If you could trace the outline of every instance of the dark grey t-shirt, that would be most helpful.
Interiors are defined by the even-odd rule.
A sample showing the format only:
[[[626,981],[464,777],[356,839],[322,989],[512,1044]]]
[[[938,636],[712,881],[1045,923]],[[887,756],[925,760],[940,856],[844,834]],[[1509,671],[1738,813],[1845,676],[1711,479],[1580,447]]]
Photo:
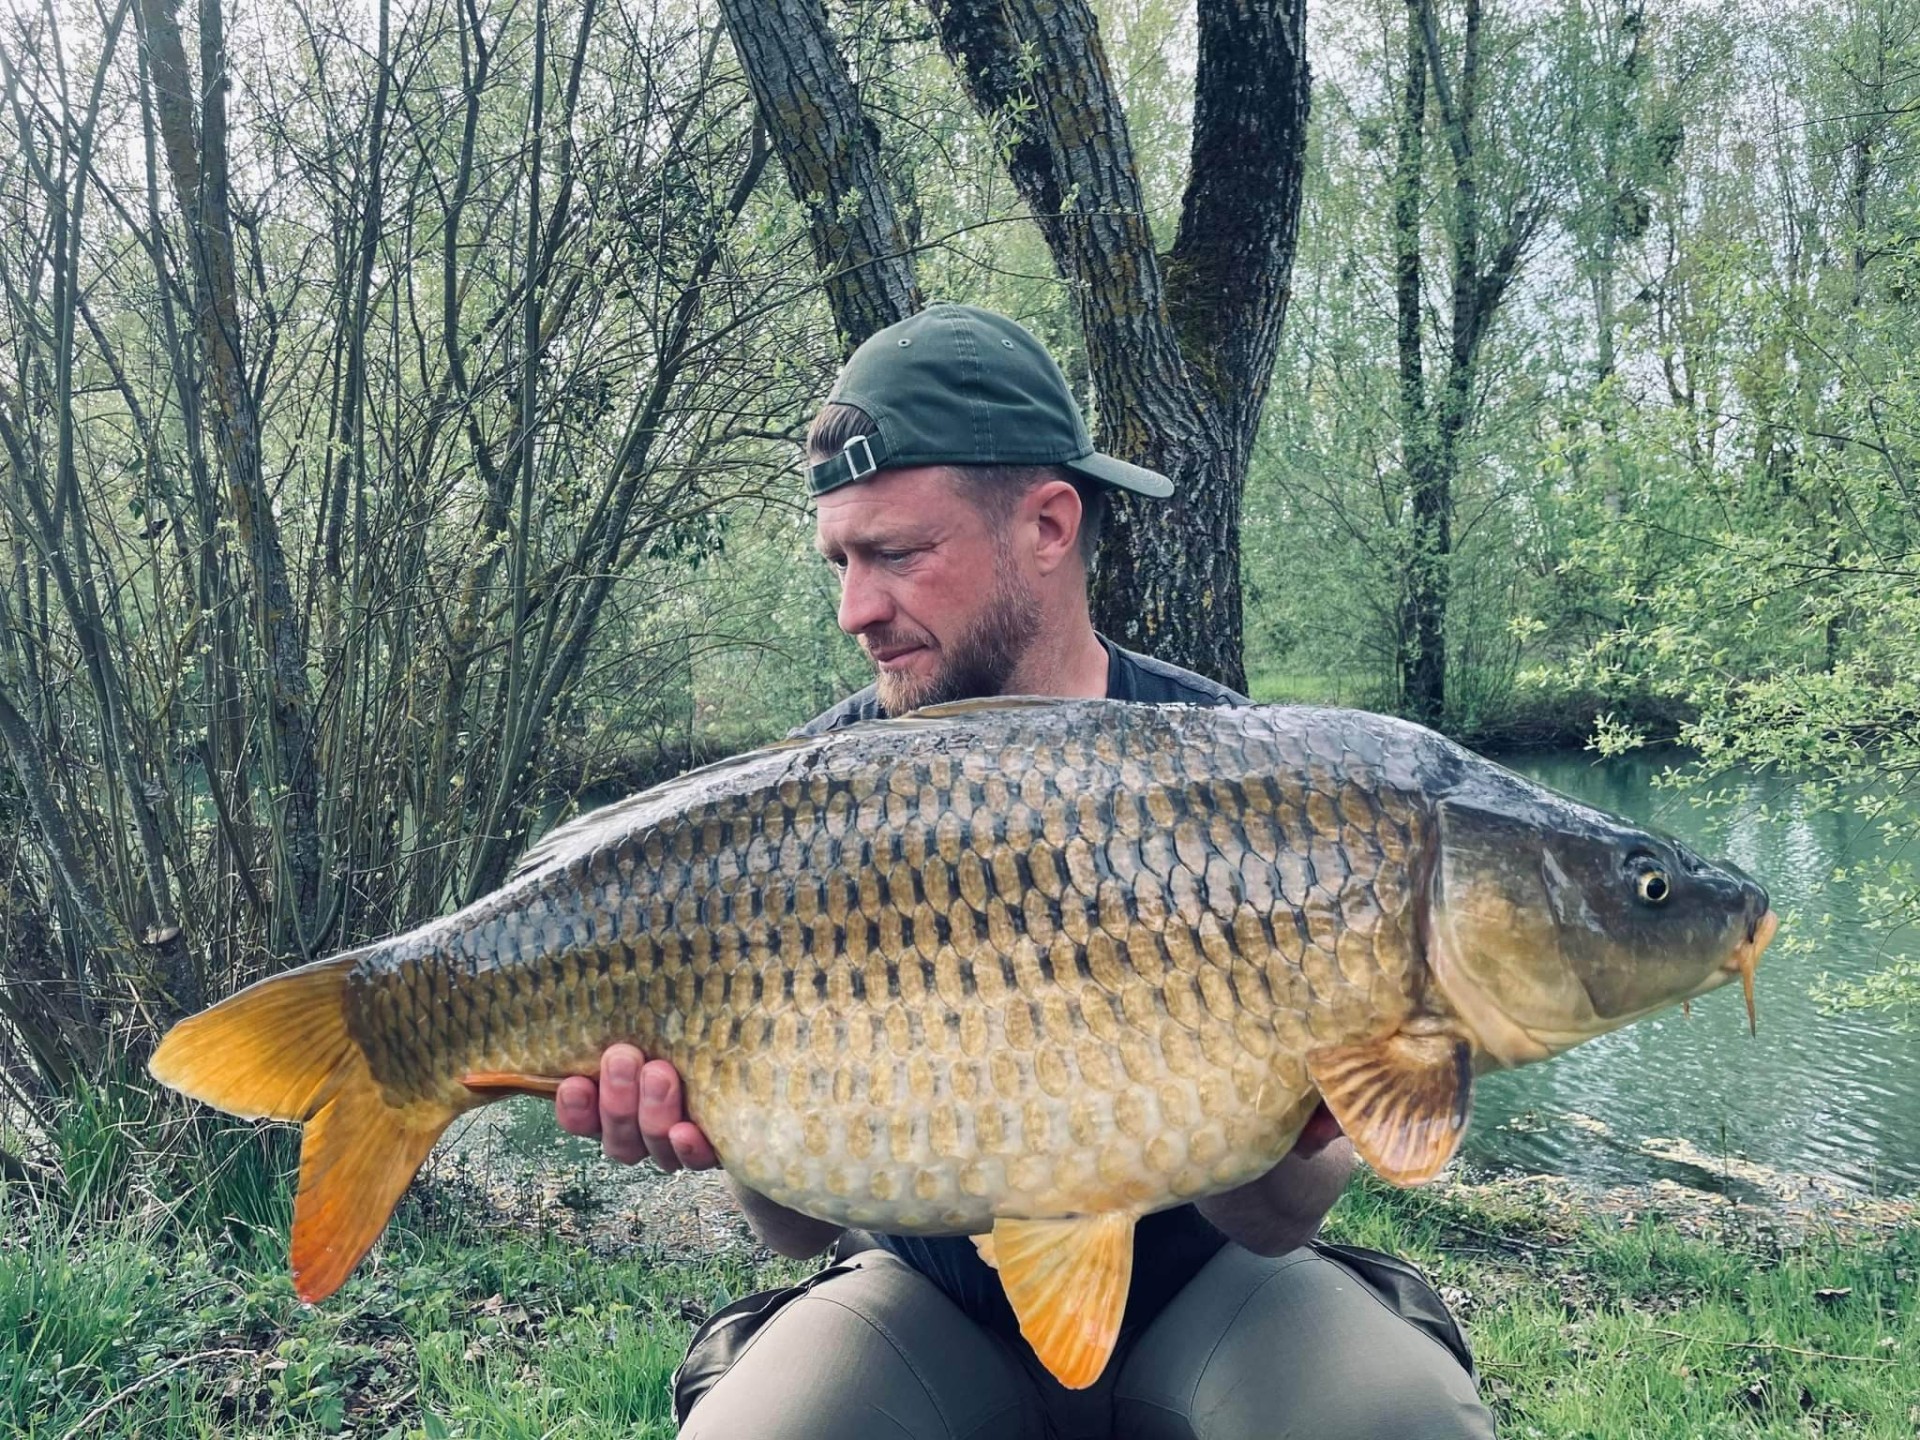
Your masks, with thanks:
[[[1134,1267],[1122,1329],[1123,1341],[1148,1325],[1226,1241],[1190,1204],[1144,1217],[1136,1228]],[[1018,1338],[1019,1326],[996,1274],[981,1260],[970,1238],[876,1235],[873,1240],[931,1279],[973,1321],[1012,1340]],[[1100,636],[1109,658],[1106,698],[1137,703],[1230,706],[1250,704],[1247,697],[1195,673],[1125,649]],[[887,718],[871,685],[792,732],[793,736],[816,736],[868,720]]]
[[[1230,706],[1251,704],[1247,697],[1194,672],[1124,649],[1101,635],[1099,639],[1108,656],[1107,699],[1138,703]],[[790,732],[790,738],[818,736],[864,721],[887,718],[877,696],[877,686],[870,685]]]

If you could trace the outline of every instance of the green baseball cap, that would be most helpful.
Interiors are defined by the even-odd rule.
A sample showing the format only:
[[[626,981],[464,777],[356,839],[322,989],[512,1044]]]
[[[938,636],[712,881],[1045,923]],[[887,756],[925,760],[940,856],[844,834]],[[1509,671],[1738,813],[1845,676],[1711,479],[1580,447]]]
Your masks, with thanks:
[[[1152,497],[1171,496],[1174,485],[1163,475],[1095,451],[1082,417],[1058,366],[1028,330],[1004,316],[973,306],[943,302],[876,333],[858,347],[841,372],[828,400],[859,408],[874,423],[874,434],[856,437],[835,457],[807,467],[808,489],[817,496],[891,468],[933,464],[1041,466],[1056,465],[1103,484]]]

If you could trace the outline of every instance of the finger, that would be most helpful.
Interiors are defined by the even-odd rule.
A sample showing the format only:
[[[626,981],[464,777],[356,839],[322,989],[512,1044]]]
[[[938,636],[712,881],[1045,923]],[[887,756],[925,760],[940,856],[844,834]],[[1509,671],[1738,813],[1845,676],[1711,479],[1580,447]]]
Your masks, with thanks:
[[[642,1071],[639,1107],[639,1129],[647,1150],[660,1170],[670,1173],[683,1167],[670,1136],[670,1132],[676,1124],[687,1123],[679,1078],[674,1066],[666,1061],[656,1060],[645,1065]]]
[[[586,1077],[576,1076],[564,1079],[555,1094],[556,1121],[566,1133],[586,1138],[598,1136],[601,1130],[596,1082]]]
[[[639,1102],[639,1078],[645,1057],[631,1045],[615,1045],[602,1056],[599,1094],[602,1149],[609,1159],[628,1164],[636,1163],[647,1157],[648,1150],[642,1138],[638,1122]]]
[[[688,1170],[700,1170],[718,1168],[720,1161],[710,1142],[699,1127],[691,1121],[680,1121],[669,1130],[668,1136],[681,1165]]]

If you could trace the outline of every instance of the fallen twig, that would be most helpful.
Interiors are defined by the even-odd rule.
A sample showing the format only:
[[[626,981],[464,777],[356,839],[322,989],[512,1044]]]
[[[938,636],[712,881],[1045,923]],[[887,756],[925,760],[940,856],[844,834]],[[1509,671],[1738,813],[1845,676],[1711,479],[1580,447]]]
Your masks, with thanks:
[[[1443,1219],[1442,1224],[1486,1242],[1489,1247],[1496,1250],[1519,1248],[1544,1253],[1549,1252],[1557,1254],[1582,1253],[1581,1248],[1568,1242],[1546,1243],[1524,1239],[1517,1236],[1488,1230],[1454,1218]]]
[[[1895,1357],[1883,1357],[1839,1354],[1808,1349],[1770,1342],[1735,1342],[1714,1340],[1704,1337],[1652,1326],[1652,1333],[1676,1339],[1716,1345],[1725,1348],[1789,1353],[1809,1358],[1858,1363],[1896,1364]]]
[[[88,1412],[66,1432],[62,1440],[75,1440],[115,1405],[173,1371],[200,1360],[238,1356],[253,1356],[258,1353],[251,1348],[227,1347],[178,1357],[119,1390]]]

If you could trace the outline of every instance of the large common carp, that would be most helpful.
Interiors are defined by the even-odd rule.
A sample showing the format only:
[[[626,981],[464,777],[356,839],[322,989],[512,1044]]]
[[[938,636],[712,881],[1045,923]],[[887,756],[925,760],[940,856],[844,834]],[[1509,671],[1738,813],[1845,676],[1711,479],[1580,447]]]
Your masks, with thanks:
[[[1545,790],[1413,724],[1331,708],[1155,708],[1092,700],[950,705],[738,756],[582,817],[545,837],[498,892],[405,935],[267,979],[173,1029],[150,1062],[161,1081],[236,1114],[306,1122],[291,1256],[300,1295],[318,1300],[344,1282],[449,1120],[477,1104],[595,1070],[604,1047],[625,1040],[681,1070],[688,1108],[734,1177],[787,1206],[827,1220],[881,1231],[977,1234],[1037,1355],[1068,1386],[1091,1384],[1113,1348],[1128,1288],[1134,1223],[1141,1215],[1248,1182],[1284,1157],[1321,1098],[1374,1170],[1400,1184],[1433,1177],[1460,1142],[1475,1073],[1539,1059],[1740,976],[1746,984],[1776,925],[1764,891],[1736,870]]]

